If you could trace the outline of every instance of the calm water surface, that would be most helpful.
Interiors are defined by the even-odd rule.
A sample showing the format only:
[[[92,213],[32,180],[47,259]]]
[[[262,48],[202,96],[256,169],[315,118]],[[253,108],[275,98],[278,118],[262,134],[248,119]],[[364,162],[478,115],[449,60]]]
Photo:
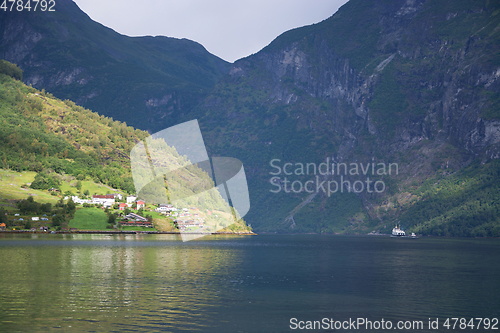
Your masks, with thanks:
[[[500,239],[448,239],[444,238],[398,239],[376,236],[265,235],[241,237],[227,236],[212,236],[185,243],[176,235],[22,235],[0,234],[0,332],[166,332],[189,331],[212,332],[290,332],[290,319],[307,320],[366,318],[370,320],[421,320],[427,325],[429,318],[465,317],[500,317]]]

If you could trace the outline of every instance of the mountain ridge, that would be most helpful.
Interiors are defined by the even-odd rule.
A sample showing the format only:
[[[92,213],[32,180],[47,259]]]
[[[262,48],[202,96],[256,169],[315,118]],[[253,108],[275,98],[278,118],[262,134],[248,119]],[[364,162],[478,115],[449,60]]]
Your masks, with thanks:
[[[209,53],[201,44],[185,39],[178,39],[160,36],[129,37],[122,35],[90,19],[87,14],[83,13],[73,1],[62,0],[57,3],[56,12],[38,12],[34,13],[0,12],[0,57],[16,64],[25,72],[24,82],[38,88],[45,88],[58,97],[70,99],[81,105],[97,111],[104,115],[127,120],[138,128],[154,131],[162,129],[172,123],[166,119],[154,116],[160,114],[170,114],[176,116],[180,113],[187,112],[212,88],[214,84],[228,69],[229,63]],[[143,113],[144,117],[133,119],[137,112]]]
[[[210,156],[232,156],[243,161],[250,189],[251,209],[247,217],[256,231],[280,232],[352,233],[387,232],[396,223],[404,221],[404,227],[425,234],[460,236],[499,236],[499,191],[493,183],[497,178],[500,147],[500,4],[489,1],[452,1],[418,0],[380,1],[351,0],[329,18],[319,23],[285,32],[258,53],[238,60],[199,95],[197,84],[186,86],[184,99],[162,93],[148,99],[140,89],[127,90],[117,83],[113,92],[121,109],[118,120],[134,119],[138,104],[127,104],[124,100],[137,97],[152,110],[145,113],[145,119],[156,120],[159,128],[198,118]],[[331,196],[320,192],[314,195],[303,190],[286,194],[283,173],[278,181],[280,193],[273,193],[271,161],[278,160],[282,163],[321,163],[328,159],[336,163],[398,163],[398,175],[379,175],[386,186],[385,193],[337,193]],[[103,80],[116,75],[122,81],[140,74],[134,66],[98,76]],[[307,175],[294,175],[289,181],[308,182]],[[363,178],[359,175],[347,175],[351,184]],[[335,181],[334,175],[326,175],[325,181]],[[60,93],[71,97],[71,91],[62,89]],[[151,71],[151,79],[160,74]],[[189,106],[181,106],[190,97]]]

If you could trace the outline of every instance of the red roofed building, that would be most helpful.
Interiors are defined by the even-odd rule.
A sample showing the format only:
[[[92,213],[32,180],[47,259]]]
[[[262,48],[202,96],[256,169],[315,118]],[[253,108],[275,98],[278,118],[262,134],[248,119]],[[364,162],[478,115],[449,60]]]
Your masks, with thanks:
[[[120,203],[119,206],[119,210],[123,210],[129,206],[125,203]]]
[[[105,204],[109,205],[114,203],[115,202],[115,198],[114,195],[93,195],[92,198],[92,204]]]
[[[140,200],[138,201],[137,202],[137,209],[145,208],[145,202]]]

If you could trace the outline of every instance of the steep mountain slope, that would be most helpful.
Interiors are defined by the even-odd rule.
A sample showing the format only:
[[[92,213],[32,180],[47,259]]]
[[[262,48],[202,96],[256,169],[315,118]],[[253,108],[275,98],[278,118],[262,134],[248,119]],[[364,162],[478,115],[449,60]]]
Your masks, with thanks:
[[[383,1],[351,0],[330,18],[320,23],[286,32],[257,54],[235,62],[230,71],[217,85],[214,91],[191,115],[200,119],[211,154],[237,157],[244,161],[250,184],[252,208],[248,217],[257,231],[316,232],[388,230],[398,221],[404,222],[404,227],[424,233],[471,235],[475,227],[480,235],[499,234],[498,189],[489,182],[498,171],[496,160],[500,155],[500,3],[490,1],[450,1],[416,0]],[[349,169],[344,179],[366,181],[367,176],[350,170],[355,165],[398,165],[392,172],[370,172],[371,179],[384,182],[386,188],[380,193],[366,189],[353,193],[346,184],[330,196],[320,187],[319,191],[311,191],[297,183],[294,191],[292,181],[318,186],[323,180],[341,182],[339,174],[324,175],[296,170],[300,163],[346,163]],[[468,210],[469,218],[478,220],[474,225],[464,225],[455,230],[449,216],[453,211]],[[442,190],[462,199],[450,201],[440,209],[432,210],[427,202]],[[481,203],[486,193],[494,193],[491,211],[483,217],[471,202]],[[477,184],[468,188],[442,185],[452,180],[462,183]],[[416,211],[430,213],[424,218],[412,220]],[[285,171],[285,163],[291,163]]]
[[[135,192],[130,170],[129,152],[136,143],[148,136],[147,132],[136,130],[121,122],[102,116],[76,105],[69,100],[63,101],[54,98],[51,94],[29,87],[5,74],[12,71],[0,71],[0,150],[1,168],[19,171],[29,170],[34,171],[51,170],[60,174],[64,173],[78,177],[86,177],[124,190],[131,193]],[[14,66],[2,60],[0,67],[15,68]]]
[[[18,12],[0,11],[0,57],[18,65],[24,72],[24,82],[40,89],[44,88],[60,98],[74,100],[77,104],[90,108],[103,115],[126,121],[138,128],[153,131],[160,130],[175,123],[178,116],[189,111],[213,86],[218,79],[227,72],[229,64],[221,59],[207,52],[203,46],[190,40],[161,37],[129,37],[121,35],[93,21],[70,0],[57,1],[54,12]]]

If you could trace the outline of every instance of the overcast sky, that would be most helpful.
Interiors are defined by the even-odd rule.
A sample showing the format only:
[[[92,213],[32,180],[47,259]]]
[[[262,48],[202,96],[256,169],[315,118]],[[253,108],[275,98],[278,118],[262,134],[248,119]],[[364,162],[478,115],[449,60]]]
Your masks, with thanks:
[[[257,52],[282,33],[293,28],[320,22],[335,13],[347,0],[141,0],[74,0],[80,8],[94,20],[121,33],[129,36],[160,35],[179,38],[186,38],[199,42],[210,52],[226,60],[231,62]]]

